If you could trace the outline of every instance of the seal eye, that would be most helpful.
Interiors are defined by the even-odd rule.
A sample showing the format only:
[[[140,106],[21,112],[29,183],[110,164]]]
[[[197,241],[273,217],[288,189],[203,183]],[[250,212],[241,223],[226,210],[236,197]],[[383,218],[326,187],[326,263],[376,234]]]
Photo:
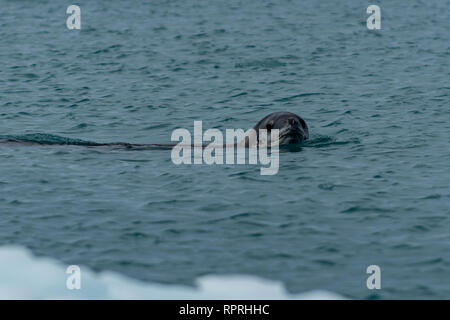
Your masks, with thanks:
[[[298,125],[298,123],[295,118],[290,118],[286,120],[288,121],[287,122],[291,125]]]

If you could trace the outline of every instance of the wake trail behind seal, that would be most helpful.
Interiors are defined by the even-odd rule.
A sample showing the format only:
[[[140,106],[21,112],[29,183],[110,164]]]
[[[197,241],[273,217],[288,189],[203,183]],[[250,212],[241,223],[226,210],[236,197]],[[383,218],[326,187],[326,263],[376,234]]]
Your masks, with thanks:
[[[79,139],[75,139],[42,133],[35,133],[37,134],[13,135],[8,135],[0,136],[0,144],[13,144],[36,145],[66,145],[90,147],[106,147],[139,150],[167,149],[168,150],[176,146],[172,144],[135,144],[122,142],[106,143],[100,143]]]

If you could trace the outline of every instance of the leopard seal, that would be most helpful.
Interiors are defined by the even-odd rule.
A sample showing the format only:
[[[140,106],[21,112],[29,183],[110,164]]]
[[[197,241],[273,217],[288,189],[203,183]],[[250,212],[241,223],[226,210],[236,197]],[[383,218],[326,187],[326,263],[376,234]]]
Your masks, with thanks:
[[[260,130],[267,130],[268,137],[267,144],[272,145],[276,144],[280,146],[287,145],[299,144],[309,139],[309,130],[305,120],[296,114],[284,111],[280,111],[278,112],[274,112],[264,117],[252,128],[256,134],[256,144],[259,146],[261,142],[260,137]],[[279,137],[277,141],[270,141],[270,132],[274,129],[279,129]],[[256,146],[251,143],[248,137],[246,137],[245,144],[241,144],[241,146],[249,147]]]
[[[250,139],[247,135],[242,141],[228,146],[247,147],[254,147],[261,146],[260,141],[260,130],[266,130],[268,134],[267,141],[267,145],[295,145],[301,143],[309,138],[309,131],[305,120],[296,114],[284,111],[274,112],[266,116],[256,123],[254,127],[249,130],[253,129],[256,139]],[[137,150],[142,149],[146,150],[159,149],[172,149],[176,144],[137,144],[120,142],[116,143],[101,143],[61,137],[47,134],[29,134],[20,136],[0,136],[0,144],[13,144],[18,143],[26,145],[68,145],[90,147],[106,147],[130,149]],[[279,132],[278,141],[270,141],[270,131],[278,128]],[[204,147],[207,145],[191,145],[194,147]]]

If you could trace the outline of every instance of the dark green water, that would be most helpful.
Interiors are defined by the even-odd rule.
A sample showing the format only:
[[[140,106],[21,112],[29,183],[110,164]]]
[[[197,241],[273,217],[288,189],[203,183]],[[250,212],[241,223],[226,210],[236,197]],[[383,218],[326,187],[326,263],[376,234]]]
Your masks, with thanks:
[[[349,1],[183,1],[126,2],[122,1],[81,1],[82,31],[65,28],[67,4],[56,1],[0,1],[0,136],[47,144],[0,143],[0,245],[15,244],[30,247],[35,254],[53,257],[65,263],[85,265],[97,270],[111,270],[146,281],[189,285],[197,276],[213,274],[247,274],[283,281],[292,293],[323,288],[353,298],[450,298],[450,152],[449,143],[450,1],[392,1],[380,3],[383,29],[372,32],[365,27],[367,2]],[[194,120],[203,120],[203,128],[249,128],[271,111],[287,110],[301,115],[309,123],[311,139],[299,152],[281,152],[279,174],[261,177],[258,165],[173,165],[168,150],[131,150],[48,144],[62,137],[98,142],[167,143],[174,128],[192,129]],[[366,267],[373,264],[381,266],[382,290],[372,291],[366,288]]]

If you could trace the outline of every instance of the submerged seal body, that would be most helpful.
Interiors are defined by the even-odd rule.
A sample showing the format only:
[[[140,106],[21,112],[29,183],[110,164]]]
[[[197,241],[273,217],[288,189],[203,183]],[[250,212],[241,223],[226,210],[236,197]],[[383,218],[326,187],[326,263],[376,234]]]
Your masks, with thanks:
[[[268,135],[272,129],[279,129],[279,141],[267,141],[268,144],[276,143],[280,145],[298,144],[308,139],[309,139],[309,132],[308,127],[305,121],[299,116],[293,113],[281,111],[282,112],[275,112],[268,115],[259,121],[253,128],[256,131],[258,144],[260,142],[259,137],[259,130],[264,129],[268,131]],[[270,134],[267,138],[270,139]]]

